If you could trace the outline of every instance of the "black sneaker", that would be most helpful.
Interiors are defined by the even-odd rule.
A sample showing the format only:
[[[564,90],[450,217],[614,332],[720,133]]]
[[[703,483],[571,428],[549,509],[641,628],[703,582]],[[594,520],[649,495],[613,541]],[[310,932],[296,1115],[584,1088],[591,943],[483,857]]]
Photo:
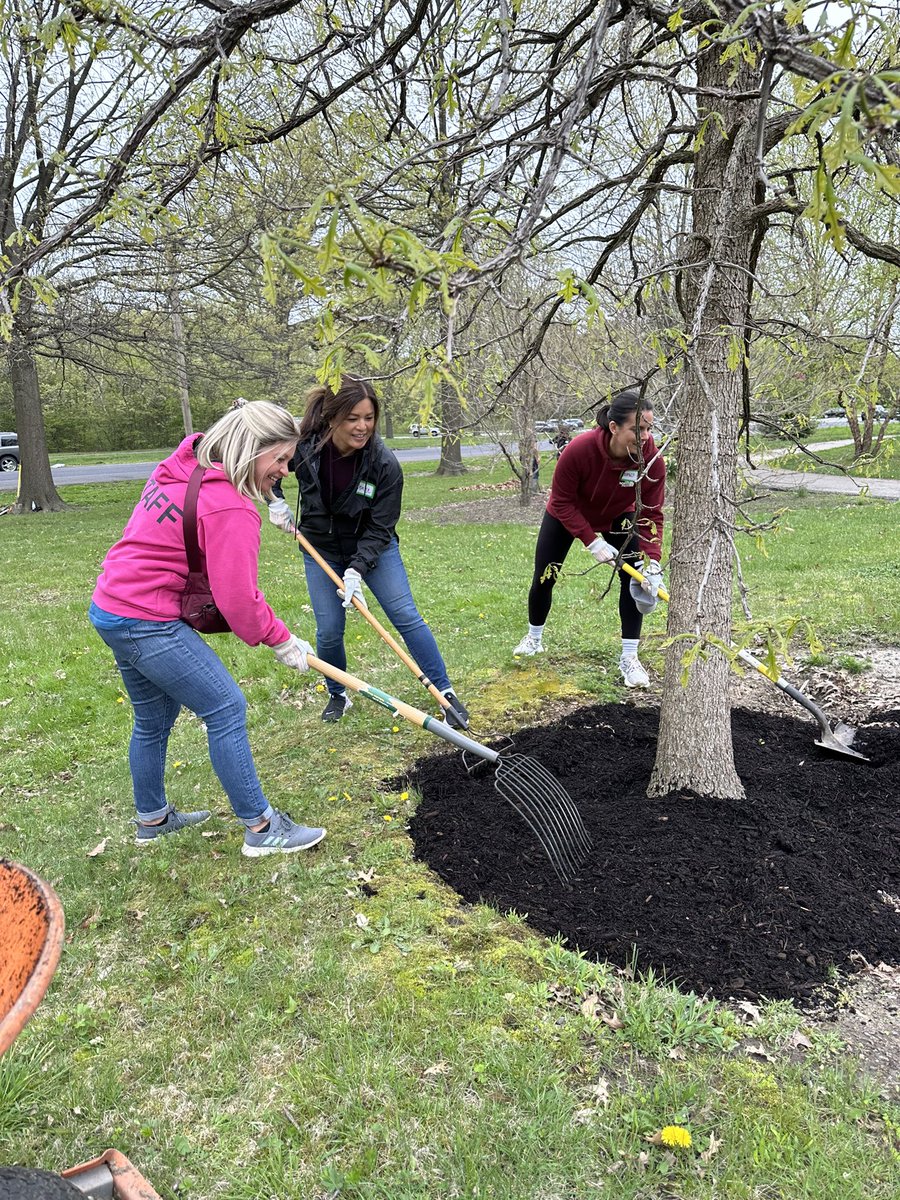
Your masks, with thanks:
[[[444,692],[445,698],[453,708],[444,710],[444,718],[447,724],[456,729],[467,730],[469,725],[469,714],[467,709],[457,697],[453,691]]]
[[[352,701],[346,693],[341,693],[337,695],[330,695],[328,702],[322,714],[322,720],[328,722],[338,721],[342,718],[352,705]]]

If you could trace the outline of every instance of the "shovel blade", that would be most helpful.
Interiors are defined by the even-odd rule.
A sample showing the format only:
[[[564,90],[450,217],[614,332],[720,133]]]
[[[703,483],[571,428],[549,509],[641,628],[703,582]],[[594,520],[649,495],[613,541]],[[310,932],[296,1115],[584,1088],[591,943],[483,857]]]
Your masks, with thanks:
[[[822,730],[820,738],[816,739],[815,744],[836,754],[862,761],[871,761],[868,757],[851,748],[850,743],[856,735],[855,729],[843,723],[839,723],[834,729]]]

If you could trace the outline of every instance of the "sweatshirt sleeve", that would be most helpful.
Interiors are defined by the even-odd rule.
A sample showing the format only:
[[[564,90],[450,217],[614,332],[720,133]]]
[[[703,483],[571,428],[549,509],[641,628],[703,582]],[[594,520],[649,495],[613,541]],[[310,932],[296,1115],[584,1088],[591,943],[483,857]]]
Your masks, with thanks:
[[[261,520],[255,509],[245,507],[220,509],[206,513],[198,519],[198,541],[205,560],[206,570],[215,601],[236,636],[251,646],[262,643],[271,647],[287,641],[291,636],[291,630],[276,616],[258,587],[258,566]]]
[[[391,459],[385,461],[380,477],[378,489],[370,510],[369,520],[352,556],[349,565],[360,572],[363,577],[376,566],[379,555],[391,543],[401,511],[403,480],[402,468],[391,454]]]
[[[583,512],[578,500],[579,494],[579,483],[583,472],[582,463],[583,453],[576,437],[563,451],[556,465],[551,484],[552,506],[552,513],[574,537],[580,539],[586,547],[595,539],[596,534]]]

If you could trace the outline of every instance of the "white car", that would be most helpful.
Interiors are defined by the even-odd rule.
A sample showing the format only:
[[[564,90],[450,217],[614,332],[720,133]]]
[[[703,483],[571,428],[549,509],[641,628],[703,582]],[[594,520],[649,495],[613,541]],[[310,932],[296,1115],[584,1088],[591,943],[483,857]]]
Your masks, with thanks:
[[[409,426],[409,430],[413,437],[426,436],[439,437],[441,432],[438,426],[433,425],[427,426],[414,423]]]

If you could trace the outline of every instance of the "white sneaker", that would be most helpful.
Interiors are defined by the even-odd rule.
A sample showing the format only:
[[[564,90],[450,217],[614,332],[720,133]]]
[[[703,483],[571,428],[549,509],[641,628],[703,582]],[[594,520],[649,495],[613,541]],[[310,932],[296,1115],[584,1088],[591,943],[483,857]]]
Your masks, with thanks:
[[[544,652],[544,648],[540,640],[534,638],[527,634],[513,651],[514,656],[531,656]]]
[[[625,686],[631,688],[643,688],[649,686],[650,681],[647,673],[636,657],[620,660],[619,667],[624,679]]]

